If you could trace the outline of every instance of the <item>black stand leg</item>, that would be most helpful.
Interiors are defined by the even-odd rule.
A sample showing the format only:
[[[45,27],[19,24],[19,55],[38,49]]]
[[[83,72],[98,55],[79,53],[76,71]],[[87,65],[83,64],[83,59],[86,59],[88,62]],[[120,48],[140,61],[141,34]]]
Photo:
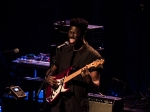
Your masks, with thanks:
[[[146,98],[142,93],[138,92],[136,96],[136,100],[133,105],[134,108],[137,104],[138,106],[138,102],[140,102],[142,100],[146,100]]]
[[[138,82],[136,83],[138,83],[137,87],[136,96],[135,95],[136,99],[133,105],[133,108],[137,106],[140,101],[145,100],[146,100],[146,98],[140,91],[141,80],[142,76],[141,78],[142,74],[141,69],[142,69],[142,65],[140,64],[142,64],[141,60],[142,62],[141,57],[142,57],[141,54],[142,48],[141,44],[142,38],[142,27],[143,17],[143,13],[145,9],[144,3],[143,5],[141,2],[140,6],[139,15],[139,24],[140,22],[139,27],[139,33],[138,46],[139,50],[138,59],[138,71],[139,69],[138,74]]]

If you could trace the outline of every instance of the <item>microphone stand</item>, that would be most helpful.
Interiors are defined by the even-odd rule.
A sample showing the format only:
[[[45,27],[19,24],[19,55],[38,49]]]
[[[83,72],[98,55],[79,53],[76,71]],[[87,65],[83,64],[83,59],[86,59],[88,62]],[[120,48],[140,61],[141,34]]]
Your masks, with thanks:
[[[141,2],[139,12],[140,12],[139,17],[140,15],[139,20],[140,18],[139,23],[140,21],[140,25],[139,29],[140,27],[139,31],[140,31],[138,42],[139,51],[138,58],[139,63],[138,68],[139,66],[138,70],[139,70],[138,74],[138,78],[137,87],[136,95],[135,98],[136,96],[136,101],[134,103],[132,107],[134,108],[137,104],[142,98],[146,99],[142,93],[140,91],[141,77],[141,72],[142,74],[141,69],[141,48],[142,50],[141,46],[141,43],[142,39],[141,41],[142,37],[142,23],[143,19],[142,15],[143,17],[143,13],[145,9],[144,3],[143,5]]]
[[[114,80],[122,84],[123,86],[123,91],[121,97],[120,107],[123,107],[124,105],[124,95],[126,87],[127,84],[121,80],[120,80],[116,78],[112,78],[112,80]]]
[[[52,63],[51,62],[52,62],[52,58],[54,54],[55,49],[54,51],[55,48],[56,50],[56,46],[57,45],[53,44],[51,46],[50,44],[50,66],[49,64],[50,68],[49,66],[50,69],[52,67]],[[36,96],[37,98],[39,94],[43,87],[46,83],[45,77],[37,92]],[[45,97],[45,93],[44,91],[44,96],[42,97]],[[46,77],[47,77],[49,73],[45,76]],[[44,105],[43,110],[45,107]],[[42,101],[45,102],[45,101],[46,100]]]
[[[123,92],[121,98],[124,99],[124,95],[126,86],[126,83],[121,80],[120,80],[116,78],[112,78],[112,80],[114,80],[122,84],[123,84]]]
[[[38,90],[37,95],[36,93],[37,98],[39,94],[42,89],[42,88],[45,84],[46,83],[45,78],[41,85],[39,89]]]

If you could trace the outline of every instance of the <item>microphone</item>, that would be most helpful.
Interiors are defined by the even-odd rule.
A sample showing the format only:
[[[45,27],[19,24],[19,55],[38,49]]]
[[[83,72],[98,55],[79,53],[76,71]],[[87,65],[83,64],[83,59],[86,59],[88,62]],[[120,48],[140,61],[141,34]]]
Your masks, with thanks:
[[[119,82],[120,80],[116,78],[112,78],[112,80],[115,80]]]
[[[70,42],[66,41],[64,43],[56,47],[58,48],[58,49],[67,45],[69,45],[69,43]]]
[[[18,50],[20,49],[16,48],[13,50],[6,50],[2,53],[18,53],[20,51]]]
[[[122,81],[116,78],[113,78],[111,79],[119,82],[125,85],[127,84]]]

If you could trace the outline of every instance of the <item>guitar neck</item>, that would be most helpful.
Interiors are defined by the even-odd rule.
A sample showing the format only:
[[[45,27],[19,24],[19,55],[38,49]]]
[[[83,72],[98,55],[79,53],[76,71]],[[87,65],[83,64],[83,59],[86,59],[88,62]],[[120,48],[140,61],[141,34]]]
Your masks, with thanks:
[[[77,71],[68,76],[64,79],[64,83],[68,82],[69,81],[73,78],[80,74],[81,73],[81,69]]]
[[[69,81],[73,78],[75,77],[81,73],[81,70],[85,67],[82,68],[71,74],[64,79],[64,83],[68,82]],[[88,69],[91,67],[91,64],[87,64],[89,65],[86,65]]]
[[[66,77],[65,76],[64,83],[65,83],[69,81],[73,78],[80,74],[82,69],[85,67],[82,68],[71,74]],[[103,64],[104,62],[104,60],[102,58],[101,60],[97,60],[92,63],[88,64],[89,65],[86,65],[88,69],[93,66],[96,67],[100,64]]]

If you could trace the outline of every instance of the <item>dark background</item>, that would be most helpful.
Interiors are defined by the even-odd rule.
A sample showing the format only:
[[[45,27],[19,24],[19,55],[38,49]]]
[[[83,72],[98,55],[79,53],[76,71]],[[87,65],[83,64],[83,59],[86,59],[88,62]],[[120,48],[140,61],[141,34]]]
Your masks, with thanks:
[[[145,92],[150,86],[150,72],[149,68],[150,60],[150,46],[149,42],[150,33],[149,28],[150,24],[149,11],[150,4],[149,0],[88,0],[84,1],[78,0],[15,0],[11,1],[7,0],[1,0],[0,3],[0,50],[12,50],[19,47],[20,52],[16,55],[19,57],[30,53],[34,54],[43,53],[49,53],[51,41],[53,37],[53,23],[57,21],[68,20],[74,17],[80,17],[88,19],[90,25],[97,25],[104,26],[104,34],[103,39],[105,54],[107,60],[107,64],[106,77],[115,77],[123,81],[127,84],[129,91],[134,92],[139,88],[141,92]],[[140,6],[142,3],[144,6]]]

